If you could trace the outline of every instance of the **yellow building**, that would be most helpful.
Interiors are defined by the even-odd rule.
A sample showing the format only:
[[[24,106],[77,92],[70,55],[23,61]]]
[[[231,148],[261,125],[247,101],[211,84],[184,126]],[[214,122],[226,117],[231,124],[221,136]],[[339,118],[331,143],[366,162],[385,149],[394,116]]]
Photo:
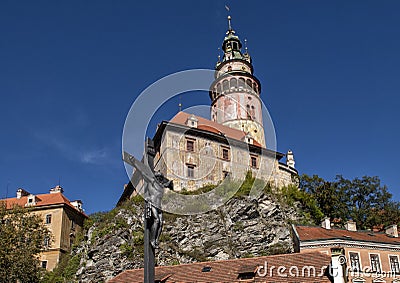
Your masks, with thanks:
[[[44,194],[34,195],[22,189],[17,189],[17,197],[5,199],[7,209],[11,209],[15,205],[32,208],[32,212],[40,216],[52,234],[52,238],[45,240],[46,250],[39,255],[42,267],[50,271],[54,269],[63,254],[69,252],[76,236],[80,232],[83,227],[84,219],[88,217],[83,211],[81,200],[69,201],[63,194],[63,190],[59,185],[54,188],[52,188],[48,194]]]

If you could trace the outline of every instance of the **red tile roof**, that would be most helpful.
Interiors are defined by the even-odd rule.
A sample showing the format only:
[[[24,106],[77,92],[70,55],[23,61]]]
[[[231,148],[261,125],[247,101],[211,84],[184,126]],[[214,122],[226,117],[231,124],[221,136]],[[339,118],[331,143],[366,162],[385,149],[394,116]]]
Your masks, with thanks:
[[[400,245],[400,238],[396,238],[388,236],[384,233],[378,233],[370,231],[350,231],[343,229],[326,229],[321,227],[315,226],[295,226],[300,241],[311,241],[335,239],[343,239],[349,241],[358,241],[380,243],[384,243]]]
[[[35,195],[35,200],[36,204],[29,207],[35,208],[33,207],[41,207],[51,205],[63,204],[67,205],[81,213],[86,217],[88,216],[84,213],[76,209],[71,203],[61,192],[44,194]],[[23,207],[27,204],[28,200],[28,196],[23,196],[20,198],[12,198],[4,199],[0,200],[0,202],[2,202],[6,203],[6,205],[7,209],[11,209],[13,206],[17,205]]]
[[[290,254],[251,258],[229,260],[193,263],[171,266],[162,266],[156,267],[156,279],[164,278],[166,283],[173,282],[244,282],[273,282],[277,283],[290,282],[304,283],[309,282],[313,282],[326,283],[330,282],[329,278],[322,272],[326,266],[330,264],[330,256],[317,252],[312,253]],[[143,269],[127,270],[107,282],[112,283],[143,282]],[[266,266],[267,272],[264,276],[259,276],[256,271],[254,279],[246,280],[239,278],[239,273],[247,272],[254,270],[259,266]],[[315,268],[315,273],[309,272],[306,269],[311,266]],[[211,268],[207,273],[202,271],[205,266]],[[264,275],[265,268],[260,269],[260,274]],[[272,277],[270,271],[270,270],[272,270]],[[277,271],[281,268],[279,273]],[[297,276],[297,270],[299,271]]]
[[[187,117],[193,116],[198,119],[198,129],[214,133],[222,133],[228,137],[237,140],[244,141],[244,138],[247,134],[243,131],[228,127],[223,125],[204,118],[202,117],[186,113],[181,111],[174,116],[169,122],[182,125],[186,125]],[[254,140],[254,145],[261,147],[261,145],[258,141]]]

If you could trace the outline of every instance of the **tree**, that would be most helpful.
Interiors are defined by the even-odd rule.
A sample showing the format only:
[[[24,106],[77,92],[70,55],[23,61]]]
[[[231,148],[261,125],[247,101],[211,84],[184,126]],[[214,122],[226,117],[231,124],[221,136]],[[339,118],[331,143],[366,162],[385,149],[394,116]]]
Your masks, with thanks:
[[[29,208],[23,208],[19,206],[15,206],[11,209],[7,209],[4,202],[0,202],[0,282],[9,283],[19,282],[23,283],[38,282],[43,271],[39,264],[38,254],[45,248],[45,239],[50,239],[51,235],[49,230],[45,226],[42,219],[38,216],[30,212]]]
[[[400,221],[400,204],[392,200],[392,194],[388,190],[386,186],[382,186],[379,178],[375,176],[374,177],[366,176],[349,180],[339,175],[332,181],[327,181],[316,175],[312,176],[302,175],[300,179],[300,189],[309,193],[316,199],[319,207],[326,216],[339,219],[343,222],[350,219],[354,220],[360,229],[383,228],[388,225],[393,224],[398,224]]]

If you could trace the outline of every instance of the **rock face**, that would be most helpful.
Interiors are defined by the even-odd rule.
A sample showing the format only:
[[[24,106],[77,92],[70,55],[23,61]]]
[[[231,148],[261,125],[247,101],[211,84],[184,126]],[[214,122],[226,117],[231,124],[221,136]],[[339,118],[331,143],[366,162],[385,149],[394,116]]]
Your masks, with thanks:
[[[165,222],[163,232],[160,239],[160,248],[157,252],[157,265],[169,265],[187,263],[198,261],[217,260],[257,256],[287,252],[291,252],[293,246],[289,223],[302,221],[302,217],[296,208],[281,204],[269,195],[263,195],[257,200],[251,200],[247,198],[234,198],[218,209],[204,214],[187,216],[165,215]],[[82,244],[72,252],[76,255],[80,255],[81,259],[79,268],[76,274],[76,281],[81,282],[105,282],[127,269],[143,267],[143,246],[142,205],[132,202],[122,208],[116,210],[109,220],[104,220],[93,225],[88,231]]]

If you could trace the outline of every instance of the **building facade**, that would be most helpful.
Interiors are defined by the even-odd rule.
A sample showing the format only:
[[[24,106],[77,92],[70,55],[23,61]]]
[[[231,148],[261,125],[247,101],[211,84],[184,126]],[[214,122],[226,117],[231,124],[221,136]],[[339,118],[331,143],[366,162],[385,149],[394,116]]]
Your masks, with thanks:
[[[293,183],[293,178],[298,174],[294,167],[279,161],[286,155],[265,148],[252,136],[245,132],[207,119],[183,112],[179,112],[171,121],[161,123],[154,137],[155,146],[157,154],[155,160],[155,168],[161,172],[169,179],[174,181],[174,190],[179,191],[183,189],[192,190],[211,184],[215,185],[228,177],[234,180],[243,180],[249,170],[254,177],[269,183],[275,187],[281,187]]]
[[[301,253],[308,253],[312,251],[317,251],[331,256],[334,268],[333,272],[342,274],[341,278],[337,277],[335,283],[343,282],[362,283],[385,282],[387,283],[400,282],[400,267],[399,263],[400,253],[400,240],[398,236],[397,225],[392,225],[386,228],[384,232],[362,231],[358,231],[355,222],[350,221],[346,223],[346,229],[340,229],[332,228],[329,219],[325,219],[322,223],[321,227],[311,226],[292,226],[295,251]]]
[[[70,251],[75,238],[82,229],[84,221],[87,217],[82,208],[82,203],[80,200],[70,201],[63,195],[63,190],[59,185],[54,188],[52,188],[48,194],[43,194],[35,195],[28,192],[23,189],[18,189],[16,198],[9,198],[2,200],[6,203],[6,207],[9,209],[16,205],[23,207],[30,208],[31,213],[38,215],[43,221],[52,234],[51,238],[45,240],[45,250],[39,256],[42,267],[50,271],[54,269],[61,257],[63,255]]]

